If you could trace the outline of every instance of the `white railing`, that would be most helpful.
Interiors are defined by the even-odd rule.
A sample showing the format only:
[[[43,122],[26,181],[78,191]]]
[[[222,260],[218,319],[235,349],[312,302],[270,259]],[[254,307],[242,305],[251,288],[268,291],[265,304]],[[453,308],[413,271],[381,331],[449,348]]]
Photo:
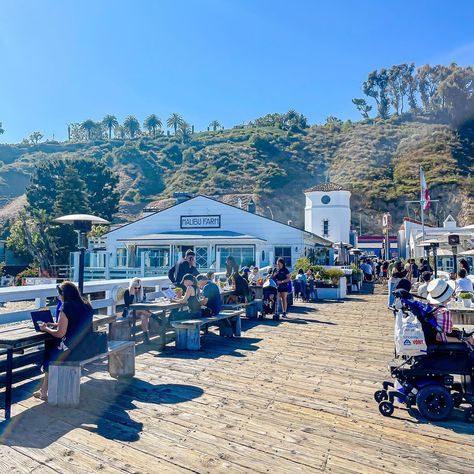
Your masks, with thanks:
[[[130,279],[115,279],[113,280],[104,280],[88,281],[84,283],[84,294],[92,296],[97,293],[105,293],[105,298],[101,299],[92,299],[91,303],[94,309],[107,309],[107,314],[115,314],[117,304],[121,304],[121,301],[117,301],[117,292],[119,288],[127,289],[130,283]],[[24,301],[34,301],[34,308],[42,308],[46,306],[47,302],[47,298],[51,298],[57,295],[56,284],[47,284],[45,285],[38,285],[0,288],[0,303]],[[31,309],[0,313],[0,324],[4,324],[21,321],[28,320],[30,316]],[[143,288],[150,288],[156,291],[168,287],[171,283],[169,279],[165,276],[141,278]]]

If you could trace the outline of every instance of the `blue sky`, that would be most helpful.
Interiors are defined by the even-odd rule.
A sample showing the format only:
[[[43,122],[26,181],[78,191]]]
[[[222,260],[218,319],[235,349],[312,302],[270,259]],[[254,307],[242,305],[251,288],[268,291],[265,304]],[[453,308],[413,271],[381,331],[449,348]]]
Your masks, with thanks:
[[[141,121],[152,112],[164,119],[172,112],[178,112],[198,130],[205,129],[211,120],[218,119],[226,128],[271,112],[283,112],[293,108],[305,114],[312,123],[323,122],[328,115],[356,120],[359,116],[350,99],[361,96],[361,85],[371,70],[402,62],[474,64],[474,2],[459,0],[452,2],[433,0],[345,0],[320,1],[302,0],[41,0],[1,0],[0,19],[0,120],[6,133],[0,137],[0,142],[14,143],[38,129],[48,138],[65,139],[67,123],[89,119],[99,120],[109,112],[121,119],[132,113]]]

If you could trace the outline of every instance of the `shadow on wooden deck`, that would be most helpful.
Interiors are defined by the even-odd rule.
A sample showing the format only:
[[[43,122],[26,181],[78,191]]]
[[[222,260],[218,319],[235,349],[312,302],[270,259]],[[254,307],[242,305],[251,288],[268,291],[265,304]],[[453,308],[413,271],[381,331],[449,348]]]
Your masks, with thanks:
[[[205,392],[200,388],[192,385],[176,384],[152,384],[146,381],[135,378],[123,381],[99,379],[91,379],[81,385],[81,404],[77,409],[52,407],[45,402],[32,407],[6,421],[0,423],[0,443],[6,446],[44,449],[77,427],[111,440],[133,442],[138,440],[143,429],[143,423],[132,420],[129,412],[139,408],[138,404],[179,404],[199,397]],[[22,392],[25,399],[29,397],[37,382],[23,385],[17,392]]]

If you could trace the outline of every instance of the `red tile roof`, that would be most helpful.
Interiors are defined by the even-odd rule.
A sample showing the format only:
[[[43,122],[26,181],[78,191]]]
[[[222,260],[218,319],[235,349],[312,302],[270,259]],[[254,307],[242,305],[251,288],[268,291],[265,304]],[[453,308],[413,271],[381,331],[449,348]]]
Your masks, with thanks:
[[[324,182],[306,190],[304,191],[307,192],[313,192],[318,191],[327,192],[345,190],[342,186],[335,183],[328,182]]]

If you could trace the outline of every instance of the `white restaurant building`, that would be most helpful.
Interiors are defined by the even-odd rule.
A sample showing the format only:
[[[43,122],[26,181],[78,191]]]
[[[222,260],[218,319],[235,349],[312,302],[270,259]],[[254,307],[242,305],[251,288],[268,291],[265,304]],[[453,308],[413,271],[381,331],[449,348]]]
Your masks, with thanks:
[[[224,203],[212,198],[199,195],[177,203],[166,209],[156,212],[144,213],[142,218],[109,231],[86,257],[86,279],[130,277],[134,275],[147,276],[167,273],[168,269],[189,249],[194,250],[198,267],[202,272],[212,267],[218,271],[225,269],[225,259],[232,255],[241,266],[255,265],[261,267],[273,264],[277,257],[283,257],[289,267],[293,266],[297,259],[302,256],[311,256],[316,264],[332,264],[332,242],[309,231],[300,229],[268,218],[255,213],[255,204],[251,200],[246,209]],[[77,261],[73,266],[77,268]]]

